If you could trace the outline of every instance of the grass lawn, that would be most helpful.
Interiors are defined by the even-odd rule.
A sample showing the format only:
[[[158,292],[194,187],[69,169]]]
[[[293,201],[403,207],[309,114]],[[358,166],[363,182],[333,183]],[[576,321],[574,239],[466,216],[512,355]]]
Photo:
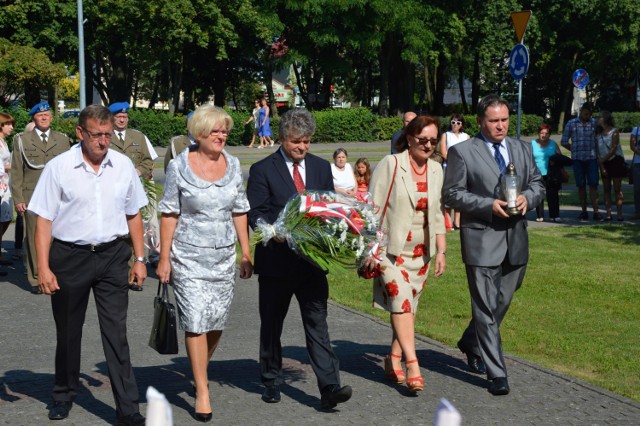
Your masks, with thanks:
[[[640,228],[635,226],[604,225],[585,227],[550,227],[530,229],[530,261],[523,286],[516,294],[501,329],[504,350],[519,357],[589,382],[640,402],[640,337],[640,282],[636,268],[639,263],[634,259],[640,245]],[[418,311],[416,331],[453,347],[470,319],[470,304],[464,269],[460,254],[459,233],[448,233],[447,273],[438,279],[431,276]],[[388,313],[371,308],[371,282],[349,275],[341,277],[330,276],[331,298],[337,302],[376,316],[388,321]]]

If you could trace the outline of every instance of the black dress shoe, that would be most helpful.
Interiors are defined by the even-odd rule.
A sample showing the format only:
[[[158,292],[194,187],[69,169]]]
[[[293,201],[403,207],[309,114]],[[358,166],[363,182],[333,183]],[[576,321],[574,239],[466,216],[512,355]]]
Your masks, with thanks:
[[[61,420],[67,418],[70,410],[72,406],[72,401],[55,401],[49,411],[48,416],[49,420]]]
[[[117,418],[117,426],[145,426],[145,418],[138,412],[131,414],[126,416],[122,416]]]
[[[457,345],[460,350],[465,354],[467,358],[467,362],[469,369],[472,373],[479,374],[486,374],[486,368],[482,358],[475,354],[469,350],[459,341]]]
[[[509,385],[506,377],[499,377],[494,379],[493,380],[488,389],[491,394],[496,395],[507,395],[510,391]]]
[[[208,413],[201,413],[195,412],[195,419],[200,422],[209,422],[212,418],[212,412]]]
[[[138,285],[130,284],[129,287],[130,290],[135,291],[143,291],[143,287]]]
[[[335,407],[338,403],[342,403],[347,401],[351,398],[352,394],[352,388],[349,386],[345,386],[341,387],[338,385],[332,385],[322,392],[321,397],[321,409],[330,409]]]
[[[273,386],[267,386],[264,391],[261,398],[264,402],[271,403],[277,403],[281,401],[281,395],[279,386],[275,385]]]

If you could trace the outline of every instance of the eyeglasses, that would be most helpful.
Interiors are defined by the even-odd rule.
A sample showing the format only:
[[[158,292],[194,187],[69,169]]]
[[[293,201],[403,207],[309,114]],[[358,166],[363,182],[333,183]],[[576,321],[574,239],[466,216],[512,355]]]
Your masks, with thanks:
[[[112,133],[106,132],[96,132],[98,133],[91,132],[85,128],[82,128],[89,136],[91,140],[98,140],[104,138],[111,139],[113,135]]]
[[[451,124],[452,126],[455,125],[461,125],[463,124],[462,121],[455,120],[451,120]]]
[[[436,145],[438,141],[438,139],[436,138],[419,138],[414,136],[417,142],[418,143],[422,145],[426,145],[427,143],[431,143],[431,145]]]
[[[210,135],[221,135],[226,137],[230,135],[231,131],[230,130],[222,129],[213,129],[212,131],[211,129]]]

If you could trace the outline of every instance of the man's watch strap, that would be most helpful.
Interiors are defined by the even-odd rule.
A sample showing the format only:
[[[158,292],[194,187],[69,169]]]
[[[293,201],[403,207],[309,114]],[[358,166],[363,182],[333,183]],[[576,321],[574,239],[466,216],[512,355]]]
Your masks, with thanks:
[[[140,262],[144,264],[148,263],[147,262],[147,258],[145,257],[134,257],[134,261],[136,262]]]

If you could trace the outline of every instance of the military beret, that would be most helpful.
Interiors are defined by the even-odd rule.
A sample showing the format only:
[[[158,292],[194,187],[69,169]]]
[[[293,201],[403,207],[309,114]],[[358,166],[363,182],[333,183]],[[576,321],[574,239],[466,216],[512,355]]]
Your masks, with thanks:
[[[108,107],[109,109],[114,115],[120,113],[127,113],[130,107],[130,106],[128,102],[117,102],[112,104]]]
[[[194,112],[195,111],[191,111],[187,114],[186,118],[185,125],[188,124],[189,119],[190,119]]]
[[[46,102],[41,102],[33,106],[29,112],[29,115],[33,117],[36,114],[42,112],[49,111],[50,109],[50,105],[45,101]]]

